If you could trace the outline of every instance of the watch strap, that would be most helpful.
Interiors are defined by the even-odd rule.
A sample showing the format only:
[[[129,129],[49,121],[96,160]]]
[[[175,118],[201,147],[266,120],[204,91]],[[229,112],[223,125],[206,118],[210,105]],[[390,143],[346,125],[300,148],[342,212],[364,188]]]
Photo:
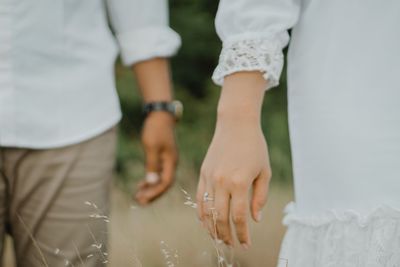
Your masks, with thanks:
[[[144,115],[148,115],[150,112],[155,111],[166,111],[171,113],[174,115],[175,115],[174,111],[174,107],[172,103],[173,102],[151,102],[144,104],[143,109],[143,111]]]

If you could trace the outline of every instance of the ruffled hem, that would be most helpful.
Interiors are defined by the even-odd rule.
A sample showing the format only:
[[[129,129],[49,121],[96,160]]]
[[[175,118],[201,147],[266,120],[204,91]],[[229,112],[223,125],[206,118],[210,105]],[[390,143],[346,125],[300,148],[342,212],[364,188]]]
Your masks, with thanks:
[[[283,222],[289,227],[283,241],[280,256],[281,261],[278,266],[303,267],[384,267],[382,266],[400,267],[400,210],[396,208],[388,206],[381,206],[366,214],[350,210],[343,211],[333,210],[329,211],[322,215],[305,216],[300,214],[296,211],[294,203],[290,203],[285,209],[286,215]]]
[[[295,203],[291,202],[285,207],[284,211],[286,215],[283,220],[283,225],[289,225],[294,223],[303,225],[316,227],[323,226],[329,224],[333,222],[352,222],[356,223],[359,227],[365,227],[369,225],[373,220],[386,218],[389,219],[400,219],[400,209],[395,208],[387,205],[383,205],[376,208],[367,214],[362,214],[359,212],[351,209],[342,211],[334,210],[330,210],[320,215],[310,215],[310,216],[298,214],[296,210]]]

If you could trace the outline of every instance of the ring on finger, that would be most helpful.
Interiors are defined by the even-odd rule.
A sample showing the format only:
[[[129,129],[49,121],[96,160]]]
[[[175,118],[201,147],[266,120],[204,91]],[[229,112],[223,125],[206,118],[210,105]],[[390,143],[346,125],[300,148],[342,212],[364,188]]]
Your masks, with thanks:
[[[211,197],[210,197],[208,192],[205,192],[203,196],[203,202],[213,201],[214,199]]]

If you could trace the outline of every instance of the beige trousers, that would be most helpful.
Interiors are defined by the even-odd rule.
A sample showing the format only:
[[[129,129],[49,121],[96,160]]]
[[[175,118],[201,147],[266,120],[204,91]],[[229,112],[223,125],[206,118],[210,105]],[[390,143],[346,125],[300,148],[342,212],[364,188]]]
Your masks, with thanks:
[[[115,156],[116,136],[116,129],[114,128],[98,136],[82,143],[61,148],[40,150],[0,147],[0,253],[3,249],[5,231],[9,232],[13,238],[17,263],[18,267],[56,266],[105,266],[107,261],[107,218],[109,211],[109,196]]]

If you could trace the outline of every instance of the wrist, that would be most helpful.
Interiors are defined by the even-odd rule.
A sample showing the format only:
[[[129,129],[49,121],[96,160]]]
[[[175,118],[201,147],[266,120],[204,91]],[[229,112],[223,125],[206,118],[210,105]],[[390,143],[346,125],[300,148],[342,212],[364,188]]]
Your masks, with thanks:
[[[183,106],[181,102],[177,100],[173,100],[175,101],[163,101],[149,102],[143,105],[143,112],[145,116],[149,116],[151,114],[155,112],[160,113],[165,113],[171,116],[177,121],[181,119],[183,112]]]
[[[150,113],[146,116],[146,120],[150,120],[159,122],[161,124],[166,123],[175,125],[176,120],[174,116],[171,113],[163,111],[155,111]]]
[[[218,105],[217,116],[217,120],[218,122],[227,121],[236,121],[242,123],[242,122],[246,122],[259,123],[261,118],[261,114],[260,109],[254,106],[250,105],[245,105],[242,103],[235,105],[234,103],[230,103],[227,105]]]
[[[244,73],[237,73],[226,77],[224,83],[218,105],[218,111],[217,109],[218,118],[223,120],[230,119],[258,121],[260,120],[264,93],[265,80],[256,72],[246,72]]]
[[[173,99],[172,95],[167,94],[165,95],[159,95],[151,96],[147,96],[143,98],[143,103],[145,104],[155,102],[172,102],[173,100]]]

